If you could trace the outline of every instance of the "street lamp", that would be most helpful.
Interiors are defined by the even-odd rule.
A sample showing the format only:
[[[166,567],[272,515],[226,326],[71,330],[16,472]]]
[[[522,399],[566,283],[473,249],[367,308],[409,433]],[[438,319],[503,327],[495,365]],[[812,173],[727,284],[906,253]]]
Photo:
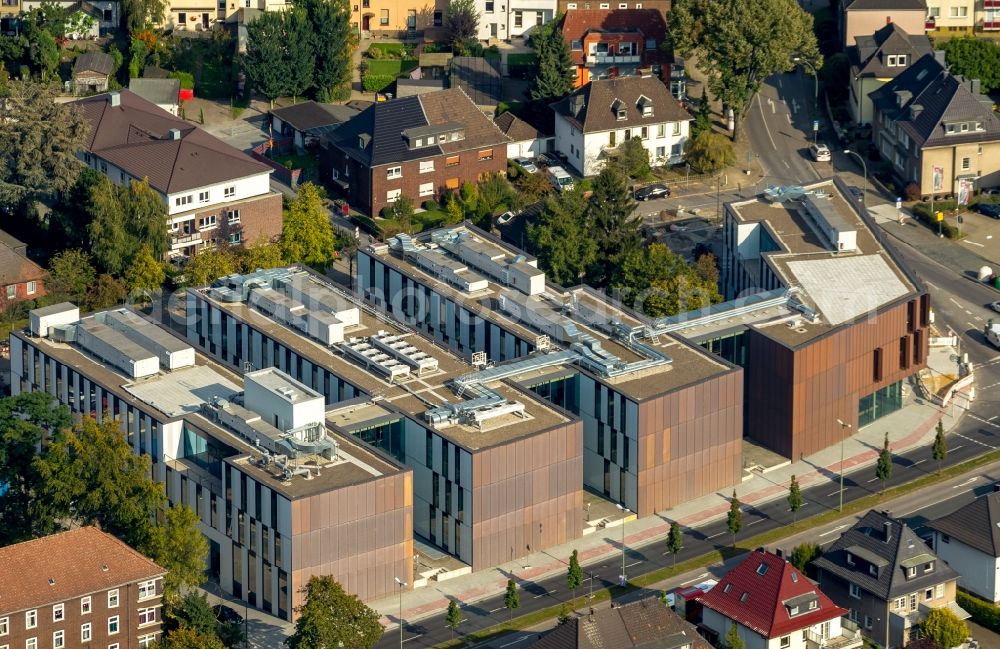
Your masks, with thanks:
[[[838,511],[843,512],[844,473],[844,445],[845,439],[842,435],[840,446],[841,453],[840,464],[840,479],[839,502],[839,507]],[[843,429],[851,429],[851,424],[845,422],[838,418],[837,422],[841,427],[843,436]]]
[[[860,161],[863,168],[864,182],[863,193],[862,198],[863,206],[867,211],[867,202],[866,204],[868,186],[867,175],[867,167],[864,158],[859,154],[846,148],[842,153],[855,156]]]
[[[818,135],[819,109],[818,111],[818,73],[814,65],[803,57],[797,56],[792,58],[792,61],[801,65],[806,66],[812,71],[814,78],[814,97],[813,108],[814,130],[814,144],[816,144]]]
[[[622,512],[623,516],[621,527],[622,527],[622,540],[621,544],[622,548],[622,561],[621,586],[623,587],[627,584],[626,571],[626,564],[625,527],[625,518],[632,512],[627,508],[620,504],[616,504],[616,507]]]
[[[407,582],[403,581],[399,577],[394,577],[395,581],[399,587],[399,615],[398,615],[400,647],[402,649],[404,640],[403,639],[403,632],[402,603],[403,592],[407,586]]]

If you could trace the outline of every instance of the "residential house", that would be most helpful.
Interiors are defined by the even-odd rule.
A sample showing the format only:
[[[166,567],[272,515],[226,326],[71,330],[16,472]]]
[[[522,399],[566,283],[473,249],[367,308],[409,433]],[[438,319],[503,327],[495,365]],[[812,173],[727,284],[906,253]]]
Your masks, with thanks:
[[[71,13],[84,9],[88,14],[99,18],[98,30],[101,35],[118,28],[121,18],[120,0],[51,0],[53,4]],[[20,4],[24,13],[33,9],[40,9],[47,0],[22,0]],[[6,4],[6,0],[0,1]]]
[[[817,649],[831,643],[839,649],[860,649],[864,641],[854,624],[841,620],[848,611],[836,605],[815,584],[785,559],[762,549],[752,553],[699,599],[703,607],[701,626],[711,640],[723,639],[734,624],[747,649]]]
[[[955,602],[958,574],[935,554],[906,524],[884,512],[871,510],[851,528],[842,534],[814,565],[818,570],[820,587],[838,605],[849,610],[848,617],[862,628],[863,633],[876,643],[889,648],[902,647],[913,637],[917,625],[931,609],[947,607],[963,619],[970,617]]]
[[[508,139],[486,115],[480,111],[460,87],[373,104],[321,142],[320,162],[322,178],[333,180],[352,206],[374,215],[403,195],[418,205],[426,201],[439,199],[446,190],[456,190],[465,182],[476,182],[483,174],[505,172]]]
[[[971,33],[976,23],[976,7],[978,3],[974,0],[927,0],[927,6],[926,29],[936,35],[951,37],[957,35],[956,33]],[[991,4],[989,0],[984,0],[983,5],[987,7]]]
[[[509,110],[493,118],[498,127],[510,140],[507,146],[507,155],[508,159],[519,157],[535,158],[541,153],[548,151],[549,145],[553,142],[553,138],[544,134],[531,125],[517,117]]]
[[[205,246],[213,246],[220,241],[234,243],[268,241],[280,234],[282,221],[282,195],[270,190],[272,168],[250,157],[195,126],[170,114],[128,90],[89,97],[75,101],[90,127],[85,150],[78,154],[84,163],[106,175],[116,184],[145,178],[165,203],[171,242],[171,256],[189,256]]]
[[[432,37],[436,34],[443,35],[443,17],[448,5],[447,0],[350,0],[352,29],[364,39],[421,37]]]
[[[977,9],[975,17],[976,28],[986,32],[996,31],[1000,30],[1000,0],[983,0],[981,5],[977,4]]]
[[[442,90],[446,89],[446,82],[442,79],[411,79],[400,78],[396,80],[395,89],[396,89],[395,96],[398,98],[414,96]]]
[[[890,23],[897,23],[907,34],[919,34],[924,32],[927,26],[928,6],[926,0],[839,0],[837,14],[838,24],[842,46],[846,48],[852,45],[857,37],[871,34],[881,27]]]
[[[67,7],[67,19],[65,25],[65,36],[72,40],[92,40],[98,38],[101,33],[101,24],[103,17],[103,11],[90,2],[83,0]]]
[[[870,35],[855,37],[855,44],[847,49],[847,55],[851,66],[850,75],[851,79],[849,109],[856,123],[861,124],[871,123],[872,115],[872,106],[869,94],[897,76],[925,55],[933,51],[930,41],[922,32],[915,35],[908,34],[895,23],[890,23]]]
[[[569,10],[584,9],[654,9],[664,14],[669,13],[671,6],[671,0],[575,0],[557,0],[558,13],[565,15]]]
[[[686,622],[655,597],[650,597],[635,602],[597,611],[591,609],[589,614],[581,617],[571,616],[569,620],[545,634],[540,639],[525,646],[531,649],[592,649],[598,647],[605,647],[617,649],[645,648],[652,649],[712,649],[707,641],[699,635],[694,626]]]
[[[670,54],[660,48],[666,39],[666,26],[664,14],[656,9],[578,9],[568,11],[563,19],[562,33],[571,50],[570,55],[577,69],[574,84],[579,89],[591,80],[636,75],[643,69],[651,69],[655,76],[662,76],[669,73]]]
[[[0,564],[6,568],[0,583],[0,647],[61,649],[67,647],[150,647],[160,636],[162,617],[162,589],[165,570],[119,540],[95,527],[84,527],[0,548]]]
[[[477,107],[492,112],[501,101],[502,93],[502,84],[499,66],[500,60],[478,57],[472,57],[462,56],[451,59],[449,85],[453,88],[461,88]]]
[[[26,245],[4,231],[0,231],[0,285],[4,289],[3,297],[6,304],[19,301],[38,298],[45,295],[44,282],[46,271],[26,256]]]
[[[76,58],[73,68],[73,81],[77,94],[84,94],[102,92],[106,92],[108,88],[109,78],[115,71],[115,61],[110,55],[99,51],[91,50],[81,54]]]
[[[174,116],[178,115],[180,96],[180,80],[175,78],[139,78],[130,80],[128,89],[133,93]]]
[[[524,38],[530,35],[532,30],[554,19],[556,14],[556,0],[476,0],[476,6],[480,13],[478,38],[485,41],[505,40],[509,42],[513,38]]]
[[[21,11],[20,0],[0,0],[0,32],[13,31],[12,21],[19,15]]]
[[[928,526],[934,531],[934,546],[937,556],[958,572],[960,586],[984,599],[996,603],[1000,603],[1000,513],[1000,489],[995,484],[993,492],[979,497],[974,501],[947,515],[929,522]]]
[[[992,99],[982,95],[979,80],[969,80],[953,75],[934,56],[926,55],[870,95],[874,110],[872,138],[881,155],[893,164],[893,173],[905,183],[916,182],[921,195],[966,195],[973,190],[1000,186],[1000,121],[993,111]]]
[[[167,4],[162,25],[163,29],[186,31],[208,31],[226,10],[219,8],[216,0],[170,0]]]
[[[585,176],[596,175],[617,146],[632,138],[640,138],[654,166],[680,162],[692,117],[676,99],[671,96],[666,86],[655,76],[595,80],[552,106],[555,113],[555,149],[567,156],[570,163]]]
[[[318,103],[310,100],[284,107],[271,109],[271,129],[274,137],[290,137],[297,149],[313,148],[318,145],[320,136],[335,129],[340,125],[357,115],[359,111],[348,106]]]

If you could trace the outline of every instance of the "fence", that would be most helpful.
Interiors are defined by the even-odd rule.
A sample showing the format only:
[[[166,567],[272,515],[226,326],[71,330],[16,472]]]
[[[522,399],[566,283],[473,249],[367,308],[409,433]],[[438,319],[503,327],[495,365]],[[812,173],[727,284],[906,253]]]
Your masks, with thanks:
[[[302,169],[290,169],[266,156],[268,151],[280,155],[291,152],[293,148],[292,138],[278,138],[262,143],[251,150],[252,157],[274,169],[276,179],[294,189],[298,185],[302,173]]]

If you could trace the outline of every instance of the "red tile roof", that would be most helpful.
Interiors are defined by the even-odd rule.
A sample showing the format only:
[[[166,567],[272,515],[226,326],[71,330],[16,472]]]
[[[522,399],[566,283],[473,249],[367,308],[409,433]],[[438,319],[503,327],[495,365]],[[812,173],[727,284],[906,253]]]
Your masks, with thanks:
[[[666,26],[664,14],[656,9],[627,9],[623,10],[569,10],[564,17],[562,28],[563,37],[570,46],[574,40],[582,41],[589,32],[596,31],[616,33],[629,32],[640,32],[645,39],[654,39],[657,47],[653,50],[645,50],[644,63],[659,62],[670,59],[659,48],[666,38]],[[571,51],[571,56],[576,64],[583,64],[584,51]]]
[[[844,615],[848,611],[837,606],[811,581],[785,560],[767,552],[756,551],[730,572],[714,587],[700,599],[703,605],[767,638],[779,637]],[[785,603],[800,597],[805,601],[809,595],[815,595],[818,605],[814,610],[807,610],[792,617]]]
[[[163,576],[165,570],[116,538],[93,527],[85,527],[0,548],[0,566],[6,567],[0,583],[0,614],[6,614],[68,600],[90,593],[106,590],[138,581]]]

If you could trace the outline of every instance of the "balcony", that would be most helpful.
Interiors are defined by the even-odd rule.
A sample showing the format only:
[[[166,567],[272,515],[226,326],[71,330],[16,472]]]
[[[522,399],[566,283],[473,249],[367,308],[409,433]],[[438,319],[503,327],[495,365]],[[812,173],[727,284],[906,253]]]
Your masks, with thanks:
[[[985,9],[996,8],[1000,8],[1000,0],[983,0],[983,8]]]
[[[202,242],[202,237],[200,232],[193,233],[174,235],[171,238],[171,249],[175,250],[193,245],[196,245]]]
[[[612,65],[619,64],[640,63],[640,55],[611,55],[603,53],[597,53],[588,55],[586,61],[588,65]]]
[[[936,19],[933,17],[927,17],[925,20],[925,31],[932,31],[936,29]]]
[[[806,646],[807,649],[859,649],[863,646],[864,642],[862,635],[857,625],[851,622],[846,618],[842,618],[842,624],[841,635],[825,638],[809,629],[805,630]]]
[[[1000,21],[984,21],[982,28],[985,31],[995,31],[1000,30]]]

